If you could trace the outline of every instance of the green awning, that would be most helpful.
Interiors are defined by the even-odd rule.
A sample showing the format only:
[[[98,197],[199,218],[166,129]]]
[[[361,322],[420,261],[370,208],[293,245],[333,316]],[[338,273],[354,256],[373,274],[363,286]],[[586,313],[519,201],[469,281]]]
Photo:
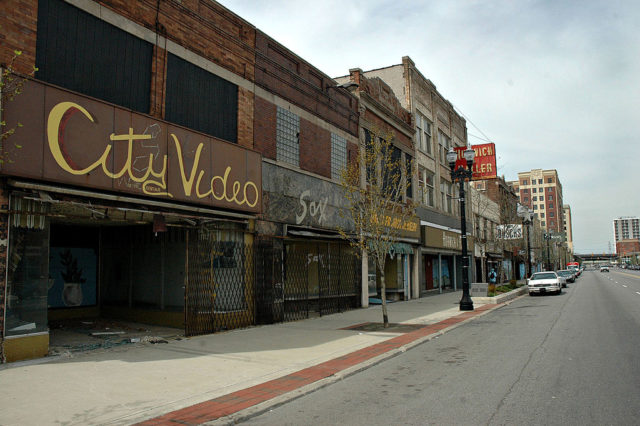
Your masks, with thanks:
[[[390,255],[401,254],[412,254],[413,252],[412,246],[408,244],[404,243],[394,243],[390,249],[389,252]]]

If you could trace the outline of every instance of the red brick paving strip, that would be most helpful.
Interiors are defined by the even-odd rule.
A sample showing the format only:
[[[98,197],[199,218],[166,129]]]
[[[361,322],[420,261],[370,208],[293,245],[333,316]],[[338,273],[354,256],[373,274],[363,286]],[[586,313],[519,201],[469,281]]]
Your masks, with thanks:
[[[143,422],[137,425],[196,425],[221,418],[266,401],[333,375],[348,368],[405,345],[459,323],[497,305],[483,305],[473,311],[465,312],[454,317],[418,329],[345,355],[264,383],[169,413]]]

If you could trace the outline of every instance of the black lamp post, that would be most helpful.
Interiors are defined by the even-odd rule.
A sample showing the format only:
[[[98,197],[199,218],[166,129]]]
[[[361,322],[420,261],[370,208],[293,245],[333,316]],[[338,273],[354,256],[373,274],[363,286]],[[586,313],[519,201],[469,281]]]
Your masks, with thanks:
[[[465,208],[465,196],[464,183],[466,179],[471,179],[472,175],[472,167],[475,154],[474,150],[470,148],[466,149],[463,154],[467,167],[460,167],[456,169],[455,165],[458,155],[451,147],[446,156],[448,162],[451,170],[451,177],[453,182],[459,180],[460,190],[461,226],[462,258],[463,272],[463,294],[460,303],[460,311],[469,311],[474,310],[473,302],[470,296],[469,287],[469,260],[467,250],[466,215]]]
[[[550,249],[550,244],[549,242],[551,238],[551,234],[548,232],[544,234],[544,239],[546,240],[547,256],[547,265],[546,270],[550,271],[551,270],[552,270],[551,266]]]
[[[531,257],[530,238],[531,226],[533,219],[533,213],[527,210],[523,218],[523,223],[526,227],[527,235],[527,269],[526,278],[530,277],[532,272],[531,269]]]

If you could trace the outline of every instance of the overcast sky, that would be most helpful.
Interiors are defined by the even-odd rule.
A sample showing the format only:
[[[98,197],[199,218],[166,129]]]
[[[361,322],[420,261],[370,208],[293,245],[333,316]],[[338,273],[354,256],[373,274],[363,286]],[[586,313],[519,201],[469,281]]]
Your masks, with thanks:
[[[612,219],[622,216],[640,216],[640,146],[635,129],[640,121],[640,0],[584,0],[514,1],[428,0],[420,1],[354,0],[349,1],[319,0],[312,2],[296,0],[221,0],[223,5],[275,39],[331,77],[347,75],[350,68],[369,70],[401,63],[402,56],[410,56],[418,68],[457,109],[466,118],[470,144],[479,144],[486,138],[496,144],[498,172],[508,180],[516,180],[518,172],[539,168],[557,170],[563,187],[564,202],[572,208],[575,253],[607,252],[614,249]]]

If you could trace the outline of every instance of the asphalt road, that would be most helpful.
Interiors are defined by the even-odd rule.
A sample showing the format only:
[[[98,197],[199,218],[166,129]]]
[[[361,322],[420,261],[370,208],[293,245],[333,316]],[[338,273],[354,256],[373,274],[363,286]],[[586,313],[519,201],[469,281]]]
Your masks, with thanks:
[[[613,269],[610,273],[587,271],[559,295],[524,297],[380,364],[246,421],[246,424],[273,425],[628,425],[640,425],[640,272]]]

